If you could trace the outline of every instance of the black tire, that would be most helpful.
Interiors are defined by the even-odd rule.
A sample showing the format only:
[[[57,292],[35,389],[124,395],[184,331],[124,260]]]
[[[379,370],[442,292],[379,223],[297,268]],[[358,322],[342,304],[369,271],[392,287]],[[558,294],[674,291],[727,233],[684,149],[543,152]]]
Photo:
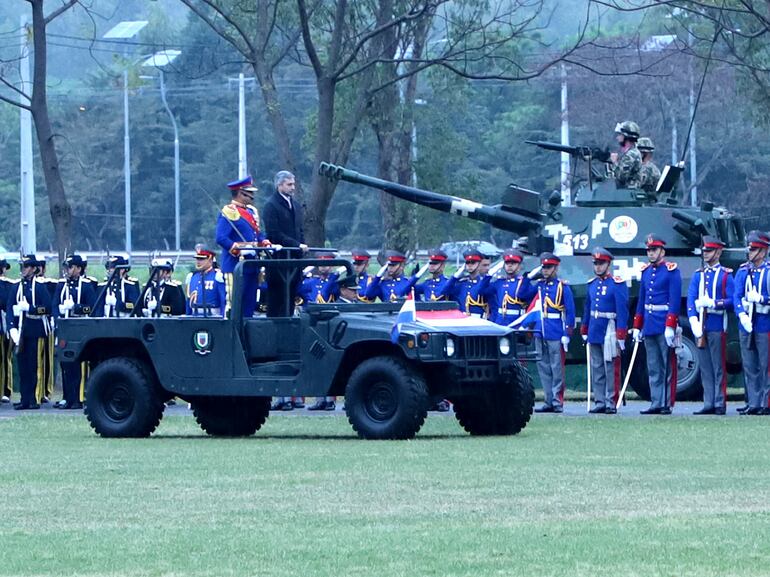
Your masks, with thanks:
[[[520,364],[516,364],[511,373],[478,395],[458,397],[454,402],[455,414],[461,426],[473,436],[503,435],[515,435],[525,428],[532,415],[535,398],[535,394],[531,376]]]
[[[205,397],[191,400],[193,411],[197,422],[206,433],[213,436],[240,437],[253,435],[265,422],[268,416],[270,408],[270,397]]]
[[[425,420],[429,403],[428,389],[424,378],[417,370],[399,358],[387,356],[381,356],[368,359],[360,364],[350,376],[345,393],[345,409],[349,422],[358,435],[365,439],[411,439],[418,433]]]
[[[684,329],[682,337],[682,346],[677,353],[678,371],[676,399],[682,401],[692,401],[701,400],[703,393],[696,347],[689,329]],[[645,347],[642,342],[639,348],[633,372],[629,381],[629,386],[639,397],[648,402],[651,398],[650,394]],[[627,372],[633,346],[633,342],[626,350],[623,356],[623,376]]]
[[[164,405],[151,370],[144,362],[137,359],[122,357],[114,357],[106,360],[96,366],[91,373],[87,382],[85,414],[92,428],[103,437],[148,437],[157,427],[163,415]]]

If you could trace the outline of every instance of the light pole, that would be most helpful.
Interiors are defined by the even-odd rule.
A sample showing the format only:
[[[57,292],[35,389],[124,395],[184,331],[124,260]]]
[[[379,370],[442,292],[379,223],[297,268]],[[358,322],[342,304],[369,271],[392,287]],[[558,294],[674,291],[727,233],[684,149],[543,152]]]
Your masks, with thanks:
[[[127,64],[123,72],[123,97],[124,119],[124,187],[125,209],[125,250],[129,255],[132,250],[131,221],[131,179],[130,156],[129,112],[128,95],[128,69]],[[109,39],[121,39],[126,40],[134,37],[147,25],[149,21],[122,21],[107,32],[102,38]],[[127,47],[124,51],[124,58],[127,58]]]
[[[175,223],[175,251],[181,251],[180,234],[180,160],[178,127],[176,119],[169,106],[167,101],[164,74],[162,67],[168,65],[180,55],[182,51],[176,50],[165,50],[157,53],[145,60],[142,64],[143,67],[154,67],[158,69],[159,75],[161,99],[171,121],[174,133],[174,201]]]

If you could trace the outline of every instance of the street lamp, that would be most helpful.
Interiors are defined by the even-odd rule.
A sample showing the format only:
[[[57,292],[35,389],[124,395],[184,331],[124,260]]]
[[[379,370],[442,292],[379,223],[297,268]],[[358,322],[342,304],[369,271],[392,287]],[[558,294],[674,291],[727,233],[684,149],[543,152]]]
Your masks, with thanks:
[[[130,254],[132,249],[131,224],[131,180],[130,157],[129,113],[128,96],[128,67],[126,66],[123,72],[123,96],[124,118],[124,185],[125,207],[125,251]],[[109,39],[118,39],[127,40],[134,37],[147,25],[149,21],[122,21],[107,32],[102,38]],[[123,54],[127,58],[127,44]]]
[[[167,102],[164,76],[163,67],[169,64],[182,54],[180,50],[163,50],[155,54],[148,58],[142,63],[142,67],[150,67],[157,68],[159,73],[161,99],[172,123],[174,134],[174,174],[175,230],[175,250],[180,252],[180,160],[178,126],[175,118]]]

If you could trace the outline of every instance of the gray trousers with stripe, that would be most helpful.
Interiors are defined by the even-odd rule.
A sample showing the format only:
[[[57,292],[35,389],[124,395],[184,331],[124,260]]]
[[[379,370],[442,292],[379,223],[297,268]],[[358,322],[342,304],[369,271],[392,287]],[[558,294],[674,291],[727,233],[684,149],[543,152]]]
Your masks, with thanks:
[[[739,336],[742,356],[744,376],[749,408],[764,408],[768,406],[768,347],[769,337],[768,333],[757,332],[750,334],[740,331]]]
[[[697,353],[700,367],[700,374],[704,392],[704,408],[725,408],[725,391],[723,387],[726,376],[724,365],[725,360],[723,346],[724,333],[720,331],[706,332],[706,347],[697,349]]]
[[[616,382],[615,367],[615,360],[613,359],[607,362],[604,359],[604,344],[589,344],[590,350],[591,376],[591,383],[594,400],[597,407],[615,407]]]
[[[670,363],[671,349],[667,344],[664,334],[652,336],[645,336],[644,341],[645,348],[651,399],[651,408],[671,407],[674,401],[671,397],[670,384],[672,368]]]
[[[536,339],[538,349],[541,353],[541,357],[537,362],[537,366],[541,384],[543,388],[545,404],[554,407],[561,407],[563,404],[563,399],[565,383],[564,378],[563,349],[560,341],[545,340],[538,336]]]

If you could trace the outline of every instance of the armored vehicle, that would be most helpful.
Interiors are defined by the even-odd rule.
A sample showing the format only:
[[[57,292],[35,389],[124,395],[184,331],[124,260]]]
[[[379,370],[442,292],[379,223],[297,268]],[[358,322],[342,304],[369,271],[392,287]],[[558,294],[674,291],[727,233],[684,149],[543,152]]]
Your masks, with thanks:
[[[434,209],[485,222],[496,228],[519,234],[518,245],[533,255],[525,259],[524,266],[532,269],[537,263],[535,255],[548,249],[563,257],[559,275],[571,283],[575,296],[578,315],[582,313],[587,281],[593,276],[591,250],[600,245],[614,253],[613,274],[623,277],[631,287],[631,295],[636,296],[642,268],[647,261],[644,239],[652,231],[665,238],[667,258],[677,263],[682,272],[684,300],[690,278],[701,263],[699,248],[702,235],[715,235],[727,244],[722,263],[735,269],[745,258],[745,239],[744,222],[725,208],[704,201],[697,207],[684,207],[675,186],[681,166],[666,167],[656,190],[650,194],[641,190],[616,188],[614,180],[601,177],[607,153],[591,147],[574,147],[546,142],[535,142],[542,148],[569,153],[575,162],[585,160],[588,166],[588,178],[582,181],[576,179],[573,188],[576,192],[574,204],[564,207],[559,191],[549,194],[539,193],[511,184],[503,194],[504,204],[486,205],[470,200],[418,189],[371,177],[334,165],[322,164],[319,171],[330,178],[373,187],[401,199]],[[686,317],[686,306],[682,306],[683,344],[677,348],[678,370],[677,399],[693,399],[702,395],[695,344]],[[641,349],[629,384],[644,399],[650,399],[645,365]],[[737,334],[733,331],[728,342],[728,371],[740,372],[740,355]],[[567,357],[569,363],[585,363],[585,354],[580,339],[573,339]],[[597,155],[602,159],[595,166],[591,163]],[[632,312],[637,304],[632,300]]]
[[[232,307],[228,318],[196,317],[145,318],[137,315],[127,318],[64,318],[58,326],[58,354],[61,361],[90,363],[91,371],[86,387],[86,415],[95,432],[106,437],[141,437],[150,435],[161,422],[165,401],[177,396],[191,403],[197,422],[210,435],[241,436],[254,434],[267,420],[272,396],[311,396],[344,395],[347,418],[360,437],[368,439],[408,439],[421,429],[431,403],[444,398],[454,402],[457,420],[473,435],[508,435],[520,432],[530,419],[534,402],[533,384],[519,360],[537,358],[534,349],[516,333],[488,322],[458,317],[451,303],[416,303],[416,311],[399,303],[369,304],[347,303],[311,304],[292,317],[242,317],[243,275],[257,272],[250,267],[279,267],[283,272],[313,266],[342,266],[351,286],[357,283],[349,260],[275,259],[264,253],[235,267]],[[141,310],[140,301],[135,304],[135,314]]]

